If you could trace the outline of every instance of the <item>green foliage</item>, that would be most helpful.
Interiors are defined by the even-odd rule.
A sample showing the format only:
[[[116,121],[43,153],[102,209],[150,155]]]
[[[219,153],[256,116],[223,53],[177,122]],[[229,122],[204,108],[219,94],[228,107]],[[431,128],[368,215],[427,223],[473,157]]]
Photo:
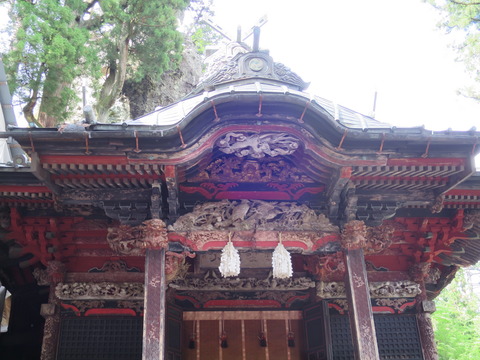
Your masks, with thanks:
[[[440,25],[448,31],[453,31],[458,30],[458,33],[462,35],[463,39],[457,47],[459,55],[459,59],[465,63],[467,69],[472,75],[476,82],[480,84],[480,1],[476,0],[427,0],[443,14],[443,20]],[[480,92],[478,88],[467,88],[464,94],[480,100]]]
[[[87,70],[84,65],[85,59],[93,58],[92,48],[84,45],[88,42],[89,36],[88,31],[75,25],[75,13],[78,9],[72,3],[72,7],[64,6],[56,0],[43,0],[35,3],[24,1],[15,2],[13,12],[16,18],[18,28],[11,50],[5,57],[8,73],[14,77],[9,83],[11,87],[11,91],[18,95],[27,105],[34,107],[37,101],[41,96],[44,106],[56,115],[60,121],[67,117],[67,109],[77,98],[69,86],[59,86],[59,84],[70,84],[78,76]],[[90,62],[90,66],[95,65]]]
[[[480,298],[474,291],[465,271],[461,269],[457,273],[455,278],[452,282],[436,299],[436,304],[437,310],[432,317],[435,331],[435,335],[440,360],[475,360],[480,359]]]
[[[107,119],[109,109],[120,95],[125,79],[129,78],[139,81],[147,75],[156,80],[165,70],[175,68],[180,60],[183,36],[176,30],[178,13],[188,5],[188,0],[47,0],[28,1],[16,0],[12,11],[17,28],[11,51],[4,57],[8,72],[12,77],[9,81],[12,91],[25,103],[24,112],[30,122],[36,121],[34,110],[40,101],[40,119],[42,123],[51,126],[68,118],[71,106],[78,100],[72,87],[75,80],[83,76],[95,81],[97,104],[97,111],[102,121]]]

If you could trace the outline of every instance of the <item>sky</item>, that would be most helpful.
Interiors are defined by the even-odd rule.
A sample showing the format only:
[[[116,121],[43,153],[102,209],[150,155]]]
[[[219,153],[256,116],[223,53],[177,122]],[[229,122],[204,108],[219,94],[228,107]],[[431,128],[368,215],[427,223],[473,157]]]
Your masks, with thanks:
[[[238,24],[245,34],[262,16],[267,15],[268,21],[262,28],[260,43],[261,49],[268,49],[275,61],[283,63],[311,84],[307,91],[367,115],[372,113],[375,91],[378,95],[375,114],[377,119],[399,127],[425,125],[429,130],[443,130],[447,129],[468,130],[474,125],[480,131],[480,104],[457,94],[458,90],[469,83],[469,76],[465,74],[463,64],[455,61],[456,54],[452,47],[454,39],[436,26],[441,17],[434,8],[420,0],[343,0],[339,1],[323,0],[244,0],[240,1],[224,0],[214,0],[214,15],[212,19],[235,39]],[[252,37],[245,41],[251,45]]]
[[[339,1],[327,0],[213,0],[213,21],[222,27],[232,38],[236,38],[237,26],[241,26],[245,35],[264,15],[268,16],[268,21],[262,28],[260,47],[268,50],[275,61],[283,63],[311,84],[307,91],[367,115],[372,114],[375,91],[377,95],[375,116],[378,120],[400,127],[424,125],[429,130],[468,130],[475,125],[480,131],[480,103],[458,95],[458,90],[470,83],[470,77],[465,73],[463,64],[455,60],[456,54],[452,46],[455,39],[437,27],[441,15],[432,7],[421,0],[343,0]],[[5,18],[5,14],[0,14],[0,25]],[[251,36],[246,42],[252,44]]]

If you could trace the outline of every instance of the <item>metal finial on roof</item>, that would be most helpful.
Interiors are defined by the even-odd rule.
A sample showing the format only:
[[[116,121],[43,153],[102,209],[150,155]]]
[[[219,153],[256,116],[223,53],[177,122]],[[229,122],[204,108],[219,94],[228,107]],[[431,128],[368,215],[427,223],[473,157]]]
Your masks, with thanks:
[[[254,38],[253,47],[253,52],[258,52],[259,50],[260,32],[260,28],[259,26],[255,26],[253,29]]]

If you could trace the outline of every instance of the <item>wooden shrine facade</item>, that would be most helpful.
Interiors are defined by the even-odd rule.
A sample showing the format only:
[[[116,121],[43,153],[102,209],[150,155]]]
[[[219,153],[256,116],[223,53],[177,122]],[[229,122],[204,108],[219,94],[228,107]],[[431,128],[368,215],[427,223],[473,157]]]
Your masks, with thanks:
[[[480,257],[480,175],[475,172],[474,157],[478,152],[478,132],[431,132],[421,128],[396,128],[304,92],[306,85],[297,75],[262,51],[233,44],[192,94],[182,101],[125,124],[83,124],[54,129],[10,128],[0,136],[13,138],[28,156],[27,163],[0,167],[0,185],[2,256],[0,279],[13,295],[10,331],[0,336],[0,346],[7,353],[41,342],[41,359],[286,359],[394,359],[437,360],[430,315],[434,310],[433,300],[455,275],[458,268],[476,263]],[[230,241],[239,252],[241,269],[237,276],[223,277],[219,271],[222,251]],[[272,253],[280,242],[289,252],[293,273],[288,277],[275,277],[272,272]]]

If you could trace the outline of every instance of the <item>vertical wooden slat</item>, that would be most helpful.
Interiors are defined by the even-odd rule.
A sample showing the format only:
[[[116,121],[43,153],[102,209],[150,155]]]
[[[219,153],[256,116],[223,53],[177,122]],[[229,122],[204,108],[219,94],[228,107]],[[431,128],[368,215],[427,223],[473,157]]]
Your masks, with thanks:
[[[379,360],[379,355],[373,315],[371,305],[369,289],[363,249],[350,249],[345,251],[345,260],[347,266],[346,281],[347,295],[353,343],[357,360]]]
[[[242,338],[242,360],[247,360],[246,355],[246,347],[245,330],[245,324],[244,320],[241,320],[241,324]]]
[[[165,249],[147,249],[145,259],[145,286],[144,309],[143,338],[143,349],[142,360],[163,360],[165,352]]]
[[[201,333],[200,334],[201,329],[200,325],[200,321],[197,321],[196,324],[196,359],[199,360],[200,360],[201,343],[200,339]]]

